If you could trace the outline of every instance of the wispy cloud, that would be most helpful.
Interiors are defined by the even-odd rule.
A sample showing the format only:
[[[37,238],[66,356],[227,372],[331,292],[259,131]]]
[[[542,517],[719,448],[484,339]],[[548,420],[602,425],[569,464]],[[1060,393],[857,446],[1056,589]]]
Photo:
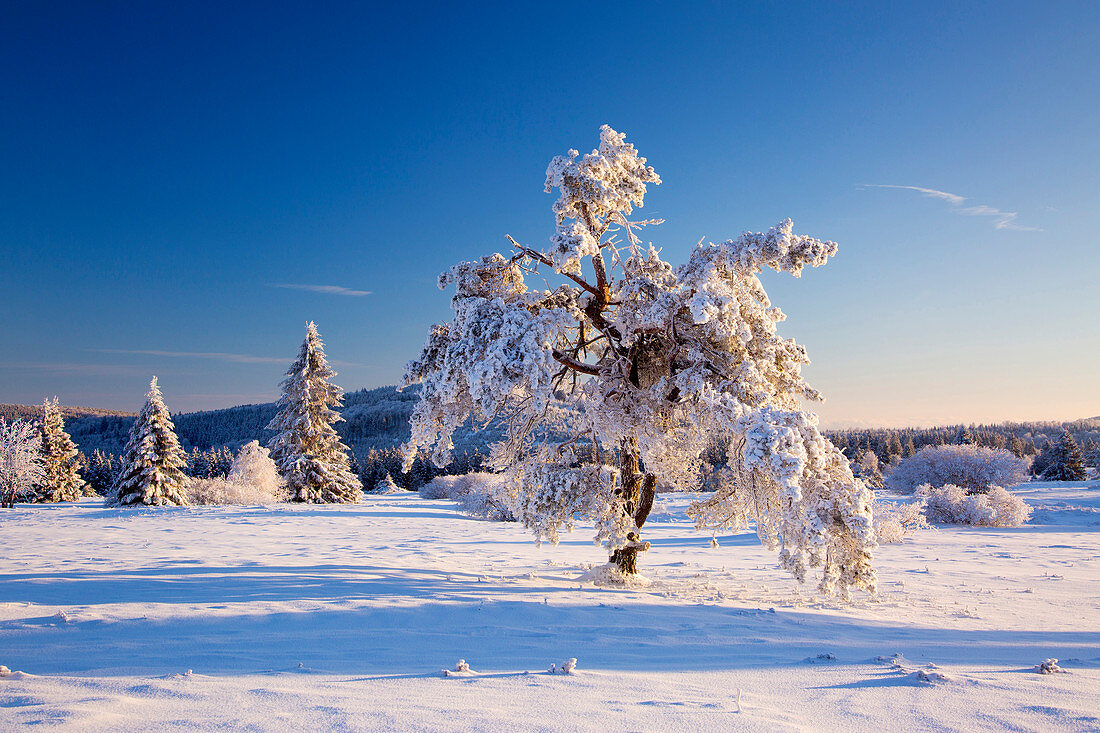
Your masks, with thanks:
[[[1018,213],[1005,211],[986,205],[962,206],[968,199],[967,197],[945,191],[915,186],[888,184],[860,184],[860,188],[883,188],[915,191],[926,197],[946,201],[954,212],[962,215],[990,217],[993,221],[995,228],[1022,231],[1042,231],[1040,228],[1020,225],[1016,221]]]
[[[284,364],[289,363],[292,359],[285,357],[268,357],[220,352],[190,352],[159,350],[94,349],[89,349],[94,352],[109,354],[142,355],[177,358],[189,358],[206,359],[237,363],[261,363]]]
[[[82,374],[98,376],[111,376],[145,374],[147,369],[124,365],[86,364],[78,363],[10,363],[8,364],[0,364],[0,370],[19,370],[74,374]]]
[[[193,352],[162,350],[143,350],[109,349],[100,348],[87,350],[95,353],[152,356],[159,357],[191,359],[203,359],[244,364],[272,364],[287,365],[293,361],[293,357],[270,357],[221,352]],[[340,367],[362,367],[369,366],[364,364],[330,359],[328,364]]]
[[[267,286],[288,289],[301,290],[318,293],[358,297],[370,295],[372,291],[350,289],[345,287],[333,285],[320,285],[304,284],[282,283],[271,283]]]

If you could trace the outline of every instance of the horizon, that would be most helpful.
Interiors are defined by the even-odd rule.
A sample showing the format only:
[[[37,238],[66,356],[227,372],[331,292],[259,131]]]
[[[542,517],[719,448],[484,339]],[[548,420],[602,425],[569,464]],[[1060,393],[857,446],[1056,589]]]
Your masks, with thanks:
[[[1098,259],[1090,234],[1100,227],[1100,143],[1092,122],[1100,110],[1100,83],[1089,70],[1100,33],[1100,5],[954,7],[946,4],[913,8],[787,6],[676,8],[646,5],[564,28],[561,9],[438,8],[429,27],[414,9],[337,6],[322,9],[21,6],[11,11],[0,56],[12,85],[0,148],[6,162],[0,207],[4,323],[11,324],[0,357],[0,402],[33,405],[57,394],[66,405],[137,411],[154,373],[174,414],[273,401],[309,320],[316,320],[340,384],[349,390],[394,385],[436,321],[450,320],[450,293],[435,288],[436,275],[457,262],[508,249],[505,234],[542,248],[553,231],[552,197],[543,192],[544,168],[554,155],[593,148],[603,122],[624,133],[665,181],[650,189],[641,217],[667,219],[646,234],[675,267],[701,237],[717,242],[792,217],[796,231],[840,243],[836,260],[797,279],[772,273],[762,277],[772,301],[789,316],[779,332],[806,346],[812,363],[803,372],[826,400],[809,406],[828,429],[1071,421],[1100,415]],[[572,74],[571,59],[585,59],[587,74]]]

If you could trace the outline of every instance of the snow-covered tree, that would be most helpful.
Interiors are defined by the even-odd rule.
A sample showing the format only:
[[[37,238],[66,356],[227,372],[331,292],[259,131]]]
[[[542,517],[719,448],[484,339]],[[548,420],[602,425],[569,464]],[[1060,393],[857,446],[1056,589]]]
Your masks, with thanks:
[[[280,432],[270,441],[271,456],[286,480],[293,501],[320,503],[356,503],[362,491],[360,480],[350,469],[347,451],[333,425],[343,419],[334,409],[342,404],[342,390],[328,381],[337,374],[327,364],[322,341],[314,323],[310,322],[297,359],[290,367],[282,384],[283,395],[279,401],[280,411],[266,428]]]
[[[43,502],[78,501],[85,493],[86,484],[79,471],[79,451],[64,428],[63,419],[57,397],[52,400],[45,400],[43,404],[43,420],[38,426],[41,444],[42,460],[45,476],[37,487],[36,501]]]
[[[776,326],[785,316],[770,301],[758,277],[765,267],[799,276],[804,268],[822,265],[836,252],[836,244],[793,233],[789,219],[763,234],[747,233],[719,244],[698,244],[681,267],[674,267],[638,237],[642,227],[661,222],[628,220],[658,176],[621,134],[604,125],[597,151],[555,157],[547,169],[546,190],[560,192],[553,209],[558,223],[549,248],[540,250],[511,241],[515,252],[460,264],[440,276],[439,287],[455,286],[452,322],[433,326],[421,355],[407,366],[405,384],[424,383],[405,451],[406,469],[421,449],[430,450],[438,467],[450,461],[453,431],[471,417],[482,422],[501,415],[509,424],[508,439],[494,446],[491,463],[505,474],[503,501],[538,538],[553,541],[580,516],[593,520],[620,573],[636,573],[636,554],[649,546],[639,538],[659,482],[680,486],[698,485],[702,453],[717,439],[726,445],[728,462],[714,495],[691,509],[699,527],[729,531],[755,522],[762,542],[779,551],[781,564],[802,581],[810,568],[823,567],[822,591],[846,595],[851,588],[874,588],[872,494],[852,473],[848,460],[818,431],[816,416],[801,409],[803,400],[820,398],[799,373],[808,360],[803,347],[778,335]],[[548,423],[564,410],[572,413],[570,439],[556,441]],[[527,287],[528,275],[539,283],[550,270],[562,281],[552,291]],[[595,462],[609,450],[618,456],[616,467]]]
[[[1068,431],[1064,431],[1059,441],[1051,441],[1036,458],[1037,468],[1041,468],[1040,479],[1051,481],[1084,481],[1088,477],[1083,454],[1075,440]]]
[[[868,450],[863,452],[857,465],[853,467],[854,471],[863,482],[872,487],[881,487],[883,482],[883,476],[880,462],[877,455],[872,451]]]
[[[963,488],[973,493],[982,493],[994,485],[1012,486],[1027,480],[1028,461],[1014,455],[1009,451],[964,444],[952,445],[926,446],[913,456],[903,460],[889,472],[885,481],[890,488],[903,492],[914,492],[921,484],[930,484],[937,487],[952,484]]]
[[[29,422],[22,420],[16,420],[10,423],[0,417],[0,507],[8,508],[13,507],[16,501],[33,495],[33,488],[45,479],[45,474],[39,450],[40,442],[34,426]]]
[[[187,505],[186,486],[189,479],[183,472],[187,459],[174,431],[174,427],[157,382],[157,377],[152,377],[146,403],[131,427],[129,439],[119,462],[119,468],[114,489],[115,495],[114,503],[120,506],[151,505]]]
[[[279,474],[275,462],[271,459],[269,450],[254,440],[241,447],[228,472],[227,480],[231,483],[245,484],[277,497],[284,490],[285,482]]]
[[[88,463],[84,476],[94,493],[105,496],[109,494],[116,480],[116,466],[111,454],[95,449]]]

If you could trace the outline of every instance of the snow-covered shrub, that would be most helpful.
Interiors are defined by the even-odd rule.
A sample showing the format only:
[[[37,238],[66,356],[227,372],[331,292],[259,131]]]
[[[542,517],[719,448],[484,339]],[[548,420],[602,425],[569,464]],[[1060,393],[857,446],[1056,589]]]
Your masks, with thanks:
[[[272,497],[272,501],[284,501],[290,496],[285,484],[268,449],[260,445],[258,441],[254,440],[241,447],[228,472],[226,480],[230,483],[253,487],[259,493]]]
[[[44,480],[46,476],[39,448],[39,442],[33,425],[21,419],[10,423],[0,417],[0,506],[12,507],[17,500],[25,500],[33,495],[33,488]]]
[[[228,473],[228,478],[214,477],[191,479],[187,487],[187,496],[190,503],[198,505],[267,505],[290,500],[290,495],[286,483],[278,473],[276,466],[267,449],[259,445],[258,441],[251,441],[241,448]]]
[[[452,498],[454,491],[454,486],[459,477],[450,475],[441,475],[426,483],[420,486],[418,490],[419,496],[424,499],[435,500]]]
[[[876,539],[879,544],[895,544],[899,543],[919,530],[930,528],[925,513],[925,503],[920,501],[896,505],[876,502],[874,508],[874,527],[876,535]]]
[[[1043,674],[1049,674],[1064,673],[1067,671],[1058,665],[1058,659],[1054,658],[1048,658],[1033,668],[1036,673]]]
[[[952,484],[963,488],[972,493],[982,493],[991,486],[1011,486],[1027,481],[1029,462],[1007,451],[971,445],[942,445],[924,447],[914,455],[900,462],[886,477],[887,485],[896,491],[913,492],[922,484],[937,486]]]
[[[189,504],[198,505],[240,505],[244,506],[267,505],[289,500],[289,495],[285,488],[281,486],[274,492],[267,487],[247,483],[235,482],[216,477],[208,478],[189,479],[185,492]]]
[[[993,527],[1020,527],[1030,518],[1032,510],[1024,501],[1008,492],[1003,487],[995,486],[983,494],[969,494],[961,487],[950,484],[937,488],[927,484],[917,488],[917,495],[925,501],[928,518],[934,522]]]
[[[469,515],[497,521],[516,521],[514,508],[509,505],[506,494],[502,489],[504,485],[504,478],[498,474],[482,473],[477,472],[458,476],[439,476],[420,487],[419,493],[422,498],[431,499],[450,499],[458,502],[462,511]]]

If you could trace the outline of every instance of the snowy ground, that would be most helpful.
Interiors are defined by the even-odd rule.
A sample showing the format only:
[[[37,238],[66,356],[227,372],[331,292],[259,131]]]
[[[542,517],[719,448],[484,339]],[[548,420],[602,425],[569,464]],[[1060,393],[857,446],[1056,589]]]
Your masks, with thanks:
[[[300,506],[134,510],[105,509],[99,501],[0,512],[0,663],[18,672],[0,679],[0,731],[31,724],[81,731],[163,729],[303,730],[782,730],[1100,730],[1100,484],[1028,484],[1018,492],[1038,508],[1032,525],[1015,530],[942,527],[878,551],[881,595],[846,607],[822,601],[784,575],[751,534],[723,537],[717,550],[683,518],[687,497],[663,495],[645,531],[654,548],[640,560],[654,585],[632,590],[604,590],[575,580],[604,557],[583,528],[558,547],[536,548],[518,526],[465,518],[447,501],[428,502],[414,495],[370,497],[362,506]],[[462,658],[480,675],[443,678],[439,671]],[[1032,666],[1056,656],[1067,674],[1037,675]],[[576,675],[549,675],[548,666],[577,657]]]

